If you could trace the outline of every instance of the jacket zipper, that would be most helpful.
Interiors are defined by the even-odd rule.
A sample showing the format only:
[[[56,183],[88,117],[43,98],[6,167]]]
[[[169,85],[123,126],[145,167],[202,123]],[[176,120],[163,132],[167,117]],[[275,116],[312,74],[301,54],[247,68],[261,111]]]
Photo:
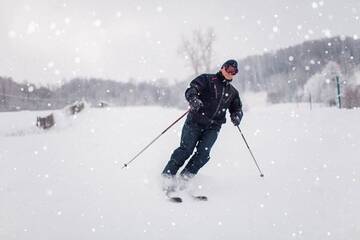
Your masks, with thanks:
[[[214,83],[215,97],[217,100],[217,94],[218,96],[216,84]]]
[[[219,103],[217,107],[215,112],[214,113],[211,117],[210,119],[213,120],[213,119],[217,114],[218,110],[219,111],[222,101],[223,97],[224,97],[225,89],[227,87],[223,86],[222,91],[221,97],[220,98]]]

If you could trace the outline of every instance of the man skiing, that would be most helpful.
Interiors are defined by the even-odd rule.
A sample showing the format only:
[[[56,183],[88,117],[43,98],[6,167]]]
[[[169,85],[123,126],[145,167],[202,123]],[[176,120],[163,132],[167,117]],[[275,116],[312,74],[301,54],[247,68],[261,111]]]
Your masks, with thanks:
[[[231,59],[225,62],[218,73],[214,74],[202,74],[191,81],[190,85],[185,92],[185,97],[190,106],[190,110],[182,130],[180,146],[173,152],[169,160],[162,173],[166,179],[174,179],[178,171],[184,164],[187,159],[192,156],[180,174],[181,179],[188,180],[197,174],[200,168],[204,166],[209,161],[211,149],[216,140],[222,124],[226,123],[226,110],[229,109],[231,121],[237,127],[240,123],[243,115],[241,102],[238,91],[231,85],[231,81],[238,71],[238,65],[236,61]],[[165,192],[174,191],[174,186],[164,186]],[[195,154],[193,153],[196,146]]]

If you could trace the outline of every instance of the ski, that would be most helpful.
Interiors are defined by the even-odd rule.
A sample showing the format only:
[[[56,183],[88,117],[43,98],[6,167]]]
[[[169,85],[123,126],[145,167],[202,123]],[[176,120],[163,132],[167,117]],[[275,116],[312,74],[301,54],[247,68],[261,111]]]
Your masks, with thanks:
[[[177,203],[181,203],[182,202],[182,198],[180,197],[170,197],[168,196],[169,201]]]
[[[203,201],[208,201],[208,200],[207,196],[201,195],[192,195],[192,197],[194,200]]]
[[[172,202],[178,203],[182,203],[183,201],[184,200],[180,197],[176,196],[170,196],[170,194],[166,194],[167,199]],[[200,201],[208,201],[208,197],[203,195],[190,195],[193,200]]]
[[[166,196],[169,201],[173,202],[180,203],[182,202],[182,198],[177,196],[170,196],[173,195],[175,191],[171,190],[166,190],[165,193]]]

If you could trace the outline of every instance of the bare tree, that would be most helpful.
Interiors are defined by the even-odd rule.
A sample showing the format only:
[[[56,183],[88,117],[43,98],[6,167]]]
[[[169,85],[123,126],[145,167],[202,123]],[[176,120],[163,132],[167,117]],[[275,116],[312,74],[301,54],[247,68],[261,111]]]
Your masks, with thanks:
[[[187,39],[184,37],[182,38],[182,42],[178,50],[179,54],[185,56],[186,59],[189,59],[192,68],[193,68],[195,75],[199,75],[200,71],[204,71],[208,72],[211,70],[211,66],[213,55],[213,44],[215,40],[215,34],[213,29],[210,28],[205,31],[199,30],[194,30],[191,40]]]

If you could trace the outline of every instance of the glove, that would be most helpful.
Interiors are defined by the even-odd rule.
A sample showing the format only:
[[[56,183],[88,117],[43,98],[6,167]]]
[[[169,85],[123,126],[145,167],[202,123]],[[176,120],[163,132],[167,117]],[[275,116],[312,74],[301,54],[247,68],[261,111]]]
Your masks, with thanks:
[[[235,112],[230,115],[231,120],[234,125],[234,126],[238,126],[240,124],[243,114],[241,111],[239,112]]]
[[[203,102],[199,99],[195,97],[189,101],[190,109],[196,112],[199,111],[200,108],[204,106]]]

